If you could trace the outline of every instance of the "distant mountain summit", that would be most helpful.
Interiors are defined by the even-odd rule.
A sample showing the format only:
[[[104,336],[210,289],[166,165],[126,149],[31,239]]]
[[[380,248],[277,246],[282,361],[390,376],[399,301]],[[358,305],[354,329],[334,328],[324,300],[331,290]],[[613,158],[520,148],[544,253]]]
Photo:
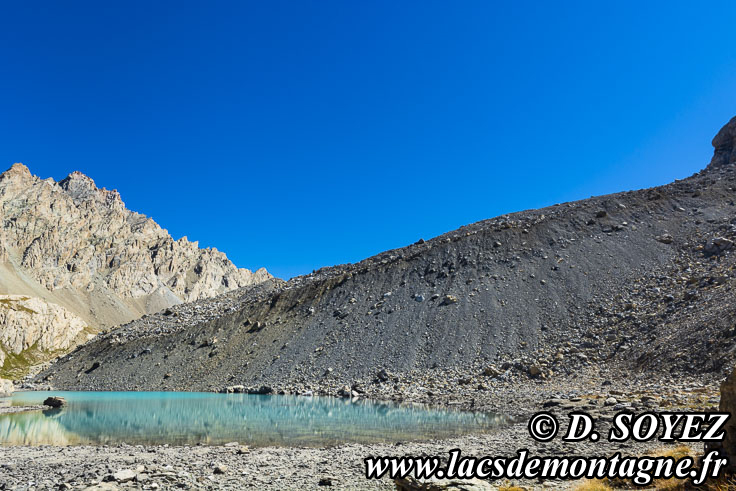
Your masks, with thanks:
[[[34,176],[25,165],[17,163],[0,175],[0,295],[22,295],[60,306],[80,319],[72,321],[75,326],[86,325],[85,333],[116,325],[182,302],[193,301],[259,283],[272,277],[264,268],[254,271],[237,268],[223,253],[214,249],[199,249],[197,242],[189,242],[186,237],[176,240],[150,218],[127,209],[117,191],[98,188],[92,179],[80,172],[73,172],[59,182]],[[22,323],[0,325],[0,350],[10,355],[5,364],[23,357],[16,351],[35,345],[35,339],[16,340],[29,336]],[[37,337],[50,330],[59,331],[59,326],[51,326],[52,320],[38,320]],[[43,342],[46,352],[54,344],[47,339]],[[0,308],[16,305],[5,302]],[[38,352],[34,359],[44,357]]]

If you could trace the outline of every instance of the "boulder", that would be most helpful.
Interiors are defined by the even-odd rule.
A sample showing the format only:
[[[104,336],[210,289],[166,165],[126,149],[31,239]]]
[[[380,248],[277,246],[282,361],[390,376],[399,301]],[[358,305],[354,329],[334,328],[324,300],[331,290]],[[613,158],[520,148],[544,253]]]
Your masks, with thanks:
[[[53,408],[60,408],[66,405],[66,401],[63,397],[52,396],[47,398],[46,398],[42,404]]]
[[[123,470],[120,470],[114,473],[113,476],[114,480],[121,483],[129,482],[135,480],[136,474],[134,471],[127,469]]]
[[[707,255],[717,255],[729,250],[733,247],[734,243],[730,240],[726,238],[721,237],[717,237],[708,241],[704,247],[704,253]]]
[[[262,386],[261,386],[256,389],[252,389],[247,392],[251,394],[264,395],[270,394],[274,392],[272,387],[264,385]]]
[[[386,382],[390,379],[390,375],[387,370],[383,369],[380,369],[377,373],[377,379],[382,382]]]
[[[226,387],[219,392],[224,393],[231,394],[234,393],[243,393],[247,391],[243,385],[233,385],[235,386],[230,386]]]

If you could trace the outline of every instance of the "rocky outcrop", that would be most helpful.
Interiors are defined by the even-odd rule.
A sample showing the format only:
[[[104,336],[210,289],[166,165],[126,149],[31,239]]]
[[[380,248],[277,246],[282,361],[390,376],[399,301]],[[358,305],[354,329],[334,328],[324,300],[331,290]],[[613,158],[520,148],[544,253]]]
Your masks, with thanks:
[[[22,310],[0,309],[0,369],[3,362],[5,349],[13,353],[34,345],[40,350],[56,351],[69,348],[79,331],[86,326],[93,330],[111,327],[183,302],[195,301],[263,282],[271,277],[264,268],[254,272],[234,266],[222,252],[213,249],[201,249],[186,237],[176,240],[150,218],[127,209],[117,191],[98,188],[92,179],[79,172],[74,172],[59,182],[34,176],[24,164],[15,164],[0,177],[0,294],[26,296],[27,300],[14,299],[11,303]],[[43,312],[27,323],[25,308],[36,313],[38,307]],[[25,306],[24,302],[37,302],[39,307]]]
[[[713,168],[736,163],[736,117],[733,117],[717,134],[711,142],[715,149],[714,154],[708,168]]]
[[[63,307],[47,302],[41,299],[18,295],[0,295],[0,344],[0,367],[5,366],[6,357],[16,355],[16,357],[26,354],[31,349],[37,353],[45,352],[49,353],[66,350],[81,341],[87,340],[90,335],[87,323]]]
[[[75,171],[57,184],[51,179],[42,180],[32,175],[23,164],[16,164],[0,176],[0,203],[2,207],[3,229],[2,249],[5,255],[15,252],[22,268],[50,291],[66,288],[88,292],[104,286],[114,294],[127,298],[141,298],[159,291],[173,300],[191,301],[260,282],[270,277],[263,268],[255,272],[236,268],[223,253],[213,249],[199,249],[197,243],[183,238],[176,241],[150,218],[126,209],[117,191],[98,189],[90,177]]]

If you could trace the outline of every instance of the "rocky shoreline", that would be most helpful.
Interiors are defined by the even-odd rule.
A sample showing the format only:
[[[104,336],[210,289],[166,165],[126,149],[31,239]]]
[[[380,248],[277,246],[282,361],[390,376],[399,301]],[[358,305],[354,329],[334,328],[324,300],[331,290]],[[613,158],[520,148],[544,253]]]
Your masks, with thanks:
[[[0,415],[5,414],[11,414],[29,411],[48,409],[48,407],[41,405],[16,406],[4,405],[0,404]]]
[[[439,441],[399,442],[388,444],[349,444],[326,448],[248,448],[242,441],[220,446],[133,446],[127,445],[111,446],[27,447],[0,447],[0,489],[112,489],[125,488],[148,489],[194,488],[213,489],[321,489],[332,486],[336,489],[394,489],[394,483],[387,479],[367,481],[364,476],[363,459],[371,455],[446,455],[450,449],[460,448],[464,455],[514,455],[518,449],[525,448],[537,455],[602,455],[618,451],[626,455],[641,455],[661,446],[658,442],[636,443],[585,442],[570,444],[555,440],[546,444],[536,442],[528,435],[527,420],[529,415],[540,410],[552,411],[563,424],[569,411],[584,410],[595,418],[597,427],[605,433],[614,413],[625,410],[640,412],[647,410],[711,410],[718,406],[718,384],[716,380],[706,383],[694,380],[669,381],[610,378],[596,369],[573,378],[524,384],[488,383],[488,390],[482,391],[470,385],[455,386],[454,392],[437,390],[431,396],[414,388],[405,391],[400,378],[391,384],[367,384],[363,396],[373,399],[426,403],[438,407],[492,411],[516,417],[516,422],[492,432]],[[512,483],[530,489],[565,489],[577,484],[563,481],[530,482],[521,481]],[[475,489],[494,489],[509,482],[477,483]],[[329,393],[333,387],[312,387],[313,394]]]

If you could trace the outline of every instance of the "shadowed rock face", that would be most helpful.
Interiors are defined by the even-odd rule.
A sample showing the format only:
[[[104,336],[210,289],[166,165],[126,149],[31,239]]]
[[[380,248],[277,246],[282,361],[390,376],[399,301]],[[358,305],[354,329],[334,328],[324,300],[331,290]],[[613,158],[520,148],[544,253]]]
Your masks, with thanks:
[[[230,303],[223,313],[179,324],[171,320],[147,318],[153,325],[135,322],[96,338],[37,377],[58,388],[85,389],[209,390],[238,385],[340,386],[355,381],[396,380],[397,374],[441,373],[446,384],[460,383],[464,372],[481,373],[490,366],[508,382],[575,374],[579,369],[610,365],[625,377],[626,370],[690,373],[721,373],[736,356],[736,319],[730,270],[736,267],[736,253],[728,244],[736,241],[736,165],[716,165],[681,181],[654,188],[620,193],[511,214],[475,223],[435,238],[386,252],[357,263],[325,268]],[[88,374],[84,374],[95,362],[101,366]]]
[[[709,167],[718,167],[736,163],[736,151],[734,151],[736,144],[736,117],[734,117],[719,131],[712,141],[715,151]]]
[[[180,303],[202,299],[262,282],[272,277],[263,268],[255,272],[237,268],[217,249],[200,249],[197,243],[183,238],[176,240],[150,218],[126,209],[117,191],[98,188],[92,179],[79,172],[74,172],[60,182],[33,176],[24,164],[15,164],[0,176],[0,294],[27,296],[79,317],[92,331],[117,325]],[[0,351],[18,351],[6,343],[11,338],[24,338],[14,326],[12,336],[2,330],[11,327],[7,322],[0,326]],[[56,346],[44,346],[43,352],[69,348],[66,341]],[[77,332],[55,337],[67,340]],[[47,316],[43,322],[55,322],[54,317]],[[53,325],[38,329],[53,332]],[[0,352],[0,370],[3,357]]]

